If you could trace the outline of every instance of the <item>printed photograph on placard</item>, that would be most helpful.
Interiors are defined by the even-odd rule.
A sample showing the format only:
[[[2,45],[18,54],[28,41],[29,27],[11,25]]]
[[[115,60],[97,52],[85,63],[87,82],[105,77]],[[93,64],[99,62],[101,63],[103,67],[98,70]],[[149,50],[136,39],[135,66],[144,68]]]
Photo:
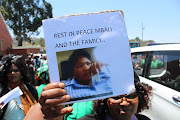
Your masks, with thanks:
[[[60,83],[61,82],[65,83],[65,88],[67,92],[71,97],[71,101],[81,100],[93,98],[108,96],[113,94],[111,79],[110,72],[108,68],[109,64],[102,61],[98,61],[96,58],[94,51],[95,47],[90,47],[92,48],[79,49],[66,51],[56,52],[57,59],[59,72],[60,79]]]

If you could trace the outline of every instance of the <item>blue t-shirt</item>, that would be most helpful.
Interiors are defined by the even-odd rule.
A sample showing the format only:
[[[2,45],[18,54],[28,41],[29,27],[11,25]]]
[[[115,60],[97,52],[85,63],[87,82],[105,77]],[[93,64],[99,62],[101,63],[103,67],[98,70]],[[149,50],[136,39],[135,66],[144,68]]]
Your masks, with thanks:
[[[111,95],[113,90],[112,89],[111,81],[110,76],[109,77],[106,73],[102,72],[98,72],[100,73],[95,76],[97,77],[98,75],[99,81],[95,80],[95,77],[92,77],[92,85],[82,85],[78,84],[74,78],[73,79],[63,80],[62,82],[66,83],[65,84],[65,88],[67,91],[67,95],[68,93],[71,97],[71,100],[69,101],[76,100],[86,99],[98,97],[102,96]]]

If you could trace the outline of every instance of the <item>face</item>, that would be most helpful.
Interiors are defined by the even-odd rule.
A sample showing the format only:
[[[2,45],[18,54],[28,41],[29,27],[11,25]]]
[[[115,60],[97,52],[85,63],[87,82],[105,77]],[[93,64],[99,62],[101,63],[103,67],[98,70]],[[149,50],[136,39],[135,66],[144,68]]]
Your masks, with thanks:
[[[112,118],[116,119],[125,120],[130,120],[137,111],[138,105],[138,101],[139,103],[138,97],[136,91],[134,91],[134,92],[128,95],[129,96],[123,95],[117,97],[109,98],[108,104],[109,112],[109,113],[112,117]]]
[[[153,60],[156,60],[156,56],[153,56]]]
[[[12,64],[8,71],[7,70],[7,75],[9,83],[17,85],[20,85],[21,81],[21,73],[17,66],[13,64]]]
[[[88,58],[84,57],[79,57],[73,68],[73,74],[75,78],[76,78],[78,83],[84,85],[89,85],[91,81],[91,71],[90,66],[91,68],[91,62]]]

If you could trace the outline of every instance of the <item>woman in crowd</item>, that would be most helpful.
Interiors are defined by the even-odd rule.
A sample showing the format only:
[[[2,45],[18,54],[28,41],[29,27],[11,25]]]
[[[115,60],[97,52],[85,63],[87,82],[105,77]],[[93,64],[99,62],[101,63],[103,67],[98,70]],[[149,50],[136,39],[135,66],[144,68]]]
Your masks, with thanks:
[[[145,109],[148,109],[149,107],[149,96],[151,93],[152,87],[144,83],[139,82],[139,79],[137,75],[135,74],[134,82],[135,86],[135,90],[131,93],[127,95],[122,95],[105,99],[101,100],[94,101],[94,109],[96,113],[96,114],[87,115],[77,120],[150,120],[149,118],[143,115],[139,114],[138,113]]]
[[[1,82],[0,91],[0,95],[1,97],[10,91],[18,86],[19,86],[21,90],[23,93],[24,94],[20,96],[8,102],[8,103],[4,108],[0,110],[0,118],[6,120],[12,120],[16,119],[19,120],[23,120],[28,111],[32,105],[36,104],[38,100],[38,97],[36,89],[31,85],[28,83],[30,82],[29,75],[27,69],[27,67],[21,56],[17,56],[9,54],[9,55],[4,56],[2,59],[2,64],[0,68]]]
[[[96,101],[94,101],[94,109],[96,113],[97,114],[87,115],[79,119],[80,120],[150,120],[149,118],[143,115],[139,114],[138,113],[145,109],[149,109],[150,98],[152,87],[139,81],[139,77],[135,74],[135,77],[134,81],[135,87],[134,91],[127,95],[122,95],[105,99]],[[33,106],[29,111],[25,119],[25,120],[29,120],[31,119],[35,120],[44,119],[52,119],[61,116],[65,116],[63,115],[72,112],[73,108],[71,107],[65,107],[65,109],[63,105],[58,105],[58,104],[66,102],[70,100],[70,96],[66,94],[66,90],[64,90],[65,85],[62,83],[51,83],[49,84],[43,88],[40,99],[39,103]]]

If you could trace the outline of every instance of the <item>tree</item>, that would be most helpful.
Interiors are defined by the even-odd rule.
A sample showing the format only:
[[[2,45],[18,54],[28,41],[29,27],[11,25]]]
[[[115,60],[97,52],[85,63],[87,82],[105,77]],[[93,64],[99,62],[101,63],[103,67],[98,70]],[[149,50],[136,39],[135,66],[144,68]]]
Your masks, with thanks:
[[[138,42],[140,42],[140,41],[139,37],[137,37],[134,39]]]
[[[18,41],[18,46],[22,46],[22,42],[23,40],[31,42],[31,35],[35,34],[38,35],[39,33],[38,29],[42,24],[42,20],[49,18],[52,18],[52,5],[44,0],[1,0],[0,3],[0,10],[3,16],[6,21],[7,25],[12,29],[15,36]]]
[[[45,47],[45,43],[44,38],[40,38],[35,41],[35,45],[39,45],[44,48]]]
[[[40,38],[40,43],[41,47],[45,48],[43,47],[45,47],[45,43],[44,38]]]
[[[128,41],[133,42],[140,42],[141,46],[146,46],[146,44],[152,42],[156,42],[153,40],[145,40],[143,41],[139,39],[139,37],[134,38],[136,39],[131,39]]]

